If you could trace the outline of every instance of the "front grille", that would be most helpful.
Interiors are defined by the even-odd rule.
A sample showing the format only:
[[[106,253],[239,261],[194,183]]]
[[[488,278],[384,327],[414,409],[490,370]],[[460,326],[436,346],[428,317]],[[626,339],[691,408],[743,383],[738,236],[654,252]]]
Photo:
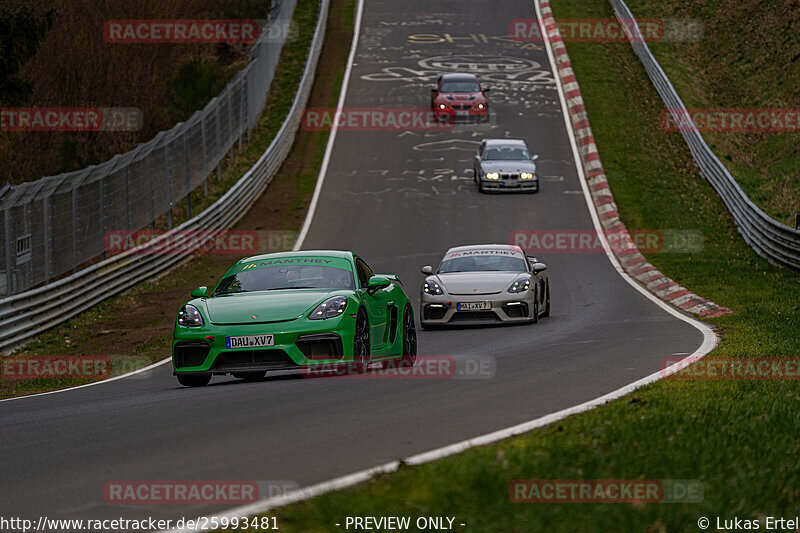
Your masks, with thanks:
[[[340,337],[335,334],[323,334],[319,335],[312,335],[302,336],[296,341],[296,345],[307,359],[341,359],[343,356],[342,342]]]
[[[433,306],[429,304],[424,307],[423,311],[423,315],[426,320],[438,320],[443,318],[447,312],[447,308],[443,306]]]
[[[502,308],[506,315],[512,318],[522,318],[528,316],[528,305],[524,301],[519,304],[515,305],[503,305]]]
[[[484,321],[498,321],[500,320],[494,312],[490,311],[466,311],[462,312],[458,312],[453,315],[451,322],[461,322]]]
[[[251,367],[260,369],[279,368],[283,368],[295,365],[294,361],[283,350],[277,349],[269,349],[267,350],[247,350],[223,352],[219,354],[212,368],[214,370],[223,370],[231,368],[238,369]]]
[[[210,350],[209,344],[201,342],[178,342],[174,348],[174,360],[176,368],[201,366],[203,364]]]
[[[472,105],[468,104],[464,104],[458,105],[456,104],[452,106],[454,110],[468,110],[472,109]]]
[[[519,178],[519,174],[517,173],[504,173],[499,177],[504,180],[515,180]]]

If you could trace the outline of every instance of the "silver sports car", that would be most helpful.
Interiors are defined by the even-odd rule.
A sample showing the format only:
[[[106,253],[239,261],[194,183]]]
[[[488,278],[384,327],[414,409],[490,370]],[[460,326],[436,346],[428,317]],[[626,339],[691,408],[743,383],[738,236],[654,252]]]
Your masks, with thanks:
[[[474,158],[473,177],[481,192],[500,191],[539,192],[539,181],[536,171],[536,162],[538,155],[531,156],[524,141],[509,139],[483,139]]]
[[[422,327],[468,323],[537,322],[540,317],[547,317],[550,313],[550,293],[545,264],[540,262],[534,257],[526,256],[518,246],[500,245],[475,245],[450,248],[435,271],[431,266],[424,266],[421,271],[427,276],[421,287],[420,314]]]

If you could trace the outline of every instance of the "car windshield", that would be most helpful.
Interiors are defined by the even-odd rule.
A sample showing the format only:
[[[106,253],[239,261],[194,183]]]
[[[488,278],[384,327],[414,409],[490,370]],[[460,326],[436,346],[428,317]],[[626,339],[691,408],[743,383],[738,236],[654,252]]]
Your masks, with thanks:
[[[333,267],[314,265],[284,265],[264,268],[258,268],[242,271],[224,278],[215,290],[212,296],[243,292],[299,289],[306,288],[355,289],[354,275],[349,271]]]
[[[504,271],[523,272],[527,271],[525,260],[519,257],[502,255],[484,255],[480,256],[475,256],[457,257],[443,261],[437,273],[466,272],[499,271]]]
[[[527,149],[519,147],[490,147],[485,150],[482,157],[483,160],[530,160],[530,155]]]
[[[480,90],[479,84],[475,81],[448,81],[446,80],[442,82],[441,89],[442,92],[479,92]]]

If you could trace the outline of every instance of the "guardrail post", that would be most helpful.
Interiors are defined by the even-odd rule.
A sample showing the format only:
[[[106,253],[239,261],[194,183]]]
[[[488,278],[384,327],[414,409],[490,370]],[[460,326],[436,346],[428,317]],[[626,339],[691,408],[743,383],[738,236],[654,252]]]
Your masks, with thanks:
[[[800,214],[796,214],[796,221],[795,219],[796,225],[796,229],[799,230],[800,230]]]

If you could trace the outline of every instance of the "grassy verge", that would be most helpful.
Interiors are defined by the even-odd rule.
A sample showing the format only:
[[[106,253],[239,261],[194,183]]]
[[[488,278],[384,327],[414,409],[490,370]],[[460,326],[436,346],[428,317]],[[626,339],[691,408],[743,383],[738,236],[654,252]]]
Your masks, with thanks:
[[[642,388],[633,395],[527,435],[422,466],[407,467],[364,484],[275,510],[282,531],[331,531],[348,516],[453,516],[467,525],[459,531],[696,531],[699,517],[758,519],[764,529],[764,515],[793,517],[800,512],[800,444],[796,438],[800,400],[800,386],[794,381],[689,381],[667,380]],[[662,131],[657,124],[662,105],[629,45],[608,43],[568,43],[568,50],[581,87],[599,150],[623,219],[629,228],[700,229],[707,240],[702,254],[650,254],[647,258],[667,275],[701,295],[733,309],[735,313],[708,321],[723,330],[723,340],[713,357],[796,357],[800,347],[800,276],[771,266],[744,243],[718,197],[696,170],[680,135]],[[509,483],[516,479],[690,479],[702,481],[705,495],[701,503],[659,504],[517,504],[509,502]],[[556,18],[604,18],[613,16],[605,0],[552,0]]]
[[[800,97],[800,86],[797,81],[800,58],[800,10],[786,3],[774,2],[742,2],[738,0],[720,0],[708,3],[676,0],[629,0],[629,7],[638,18],[699,19],[703,29],[702,39],[696,42],[656,42],[649,46],[689,108],[765,108],[769,109],[796,108]],[[710,146],[729,169],[750,198],[775,219],[794,227],[794,215],[800,212],[800,159],[797,145],[798,130],[796,123],[793,131],[772,133],[743,133],[721,132],[704,134]]]
[[[59,355],[97,355],[110,357],[114,376],[168,357],[175,314],[194,286],[213,285],[238,256],[218,255],[199,255],[160,278],[143,283],[123,294],[107,300],[67,322],[41,335],[14,353],[13,358]],[[313,190],[329,133],[300,130],[297,135],[293,149],[267,190],[234,229],[297,232],[302,222]],[[248,145],[237,156],[234,164],[225,168],[221,182],[211,182],[209,196],[197,196],[194,206],[196,213],[223,193],[258,159],[277,132],[289,108],[302,73],[317,15],[317,0],[299,0],[293,17],[300,29],[298,39],[287,44],[282,53],[277,73],[270,92],[267,107]],[[332,1],[328,30],[309,105],[317,107],[335,106],[352,28],[353,0]],[[42,379],[36,380],[0,379],[0,398],[17,396],[82,384],[87,381]],[[175,212],[177,223],[184,214]]]

